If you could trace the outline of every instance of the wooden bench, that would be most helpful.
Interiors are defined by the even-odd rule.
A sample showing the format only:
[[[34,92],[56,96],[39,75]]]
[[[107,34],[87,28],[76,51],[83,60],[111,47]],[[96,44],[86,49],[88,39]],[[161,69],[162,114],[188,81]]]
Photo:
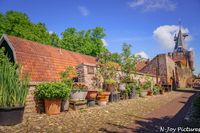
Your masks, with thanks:
[[[70,100],[69,103],[71,108],[75,110],[83,109],[87,107],[87,100]]]

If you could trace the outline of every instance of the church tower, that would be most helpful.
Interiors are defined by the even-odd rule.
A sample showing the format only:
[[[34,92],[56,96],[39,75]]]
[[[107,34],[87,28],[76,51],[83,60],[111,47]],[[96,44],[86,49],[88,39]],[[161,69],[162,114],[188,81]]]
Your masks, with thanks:
[[[193,50],[189,50],[186,48],[186,44],[185,40],[188,35],[189,34],[183,33],[182,34],[181,26],[179,26],[179,28],[178,35],[175,35],[174,38],[175,46],[173,52],[169,53],[168,55],[173,59],[177,66],[178,65],[180,67],[186,67],[192,70],[193,68],[193,61],[194,59],[193,54]]]

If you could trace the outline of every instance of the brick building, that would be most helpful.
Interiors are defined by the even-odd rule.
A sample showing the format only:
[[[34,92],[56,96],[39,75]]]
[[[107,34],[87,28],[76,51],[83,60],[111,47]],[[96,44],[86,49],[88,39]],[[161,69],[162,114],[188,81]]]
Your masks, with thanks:
[[[189,80],[192,78],[193,72],[192,74],[193,68],[194,59],[193,54],[194,56],[193,50],[187,50],[185,42],[185,38],[189,35],[182,33],[181,28],[179,28],[179,31],[177,37],[176,34],[174,38],[175,44],[175,46],[173,51],[166,54],[160,54],[155,57],[145,66],[140,70],[140,72],[157,75],[160,79],[161,80],[160,83],[164,85],[169,85],[173,87],[173,88],[178,87],[187,87],[188,85]]]

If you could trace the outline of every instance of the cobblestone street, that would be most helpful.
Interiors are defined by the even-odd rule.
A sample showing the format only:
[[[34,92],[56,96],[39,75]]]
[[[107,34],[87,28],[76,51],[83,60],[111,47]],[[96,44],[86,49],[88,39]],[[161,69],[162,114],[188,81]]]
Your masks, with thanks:
[[[162,105],[165,104],[178,97],[183,93],[181,92],[170,92],[163,95],[151,96],[144,98],[133,99],[120,101],[115,103],[111,103],[106,106],[98,106],[76,111],[71,110],[67,112],[64,112],[58,115],[49,116],[45,114],[25,114],[23,122],[21,124],[13,126],[0,126],[0,132],[3,133],[38,133],[36,132],[45,133],[70,133],[74,133],[79,132],[83,133],[106,132],[113,132],[120,131],[124,129],[129,125],[133,123],[136,118],[145,116],[147,114],[158,108]]]

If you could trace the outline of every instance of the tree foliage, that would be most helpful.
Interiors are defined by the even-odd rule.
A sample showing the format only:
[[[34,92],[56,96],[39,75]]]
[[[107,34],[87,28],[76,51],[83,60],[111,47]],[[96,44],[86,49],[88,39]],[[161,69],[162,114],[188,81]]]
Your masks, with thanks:
[[[40,22],[36,24],[30,21],[29,17],[26,14],[14,11],[9,11],[4,14],[0,13],[0,35],[5,34],[11,35],[19,37],[38,42],[45,44],[50,45],[61,48],[89,55],[96,56],[100,53],[106,51],[108,51],[104,45],[101,39],[105,37],[105,32],[103,28],[99,27],[92,29],[77,31],[77,29],[75,28],[68,28],[62,32],[61,37],[61,38],[55,33],[49,33],[45,25],[45,24]]]
[[[73,51],[89,55],[96,56],[102,52],[108,51],[107,50],[103,43],[101,39],[104,37],[105,37],[104,29],[100,27],[95,27],[97,28],[86,30],[77,31],[75,28],[68,28],[62,33],[61,42],[59,45],[59,47]]]

